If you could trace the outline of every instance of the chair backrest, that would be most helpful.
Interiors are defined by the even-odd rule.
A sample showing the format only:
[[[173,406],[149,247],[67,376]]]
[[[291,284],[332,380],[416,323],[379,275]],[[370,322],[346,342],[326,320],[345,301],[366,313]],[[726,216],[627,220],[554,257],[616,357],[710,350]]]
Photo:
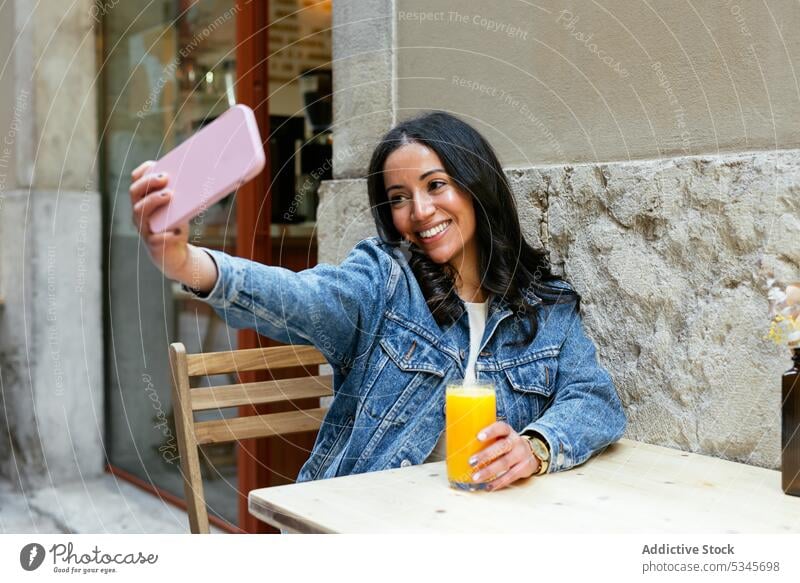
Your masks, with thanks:
[[[327,363],[319,351],[309,346],[294,345],[210,353],[187,354],[183,343],[172,343],[169,350],[173,382],[172,396],[176,431],[191,533],[209,533],[209,523],[203,488],[198,449],[200,445],[235,441],[244,439],[282,435],[319,429],[326,412],[325,408],[301,409],[286,412],[236,417],[210,421],[195,421],[194,412],[247,405],[256,405],[328,396],[332,395],[332,375],[308,376],[297,378],[190,389],[190,377],[263,370],[273,370],[297,366],[312,366]]]

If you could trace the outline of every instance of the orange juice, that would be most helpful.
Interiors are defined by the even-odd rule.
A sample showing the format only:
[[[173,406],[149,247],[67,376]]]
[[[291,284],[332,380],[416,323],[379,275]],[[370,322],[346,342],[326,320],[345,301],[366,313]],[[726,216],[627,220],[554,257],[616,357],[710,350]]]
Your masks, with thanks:
[[[496,399],[494,387],[489,383],[474,383],[466,385],[448,385],[446,391],[446,454],[448,477],[451,486],[462,489],[478,490],[483,488],[482,484],[474,483],[471,477],[475,470],[468,463],[469,458],[487,445],[477,439],[478,432],[496,421]]]

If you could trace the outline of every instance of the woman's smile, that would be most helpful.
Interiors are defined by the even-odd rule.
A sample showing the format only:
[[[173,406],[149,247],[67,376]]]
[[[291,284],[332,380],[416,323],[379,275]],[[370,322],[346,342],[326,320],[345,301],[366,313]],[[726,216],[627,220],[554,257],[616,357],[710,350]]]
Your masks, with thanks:
[[[433,227],[417,233],[423,243],[428,244],[438,241],[442,238],[452,222],[451,220],[447,220],[434,226]]]

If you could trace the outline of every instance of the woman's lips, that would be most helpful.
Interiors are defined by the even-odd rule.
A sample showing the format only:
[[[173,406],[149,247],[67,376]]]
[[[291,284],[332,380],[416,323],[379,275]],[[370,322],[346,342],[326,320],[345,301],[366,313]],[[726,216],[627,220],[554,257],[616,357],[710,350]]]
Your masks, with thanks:
[[[435,242],[442,238],[452,224],[452,220],[448,220],[446,223],[446,227],[435,235],[428,238],[424,238],[419,235],[418,236],[421,242],[427,244]]]

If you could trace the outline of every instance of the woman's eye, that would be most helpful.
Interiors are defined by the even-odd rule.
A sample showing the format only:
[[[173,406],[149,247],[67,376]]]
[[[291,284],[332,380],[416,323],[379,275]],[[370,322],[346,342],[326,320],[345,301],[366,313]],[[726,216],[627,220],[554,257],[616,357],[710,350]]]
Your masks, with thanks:
[[[446,185],[446,182],[441,180],[435,180],[430,182],[429,187],[431,190],[435,190],[440,188],[445,185]]]
[[[406,198],[408,197],[400,196],[395,196],[390,199],[390,204],[393,206],[397,206],[403,202],[409,199]]]

